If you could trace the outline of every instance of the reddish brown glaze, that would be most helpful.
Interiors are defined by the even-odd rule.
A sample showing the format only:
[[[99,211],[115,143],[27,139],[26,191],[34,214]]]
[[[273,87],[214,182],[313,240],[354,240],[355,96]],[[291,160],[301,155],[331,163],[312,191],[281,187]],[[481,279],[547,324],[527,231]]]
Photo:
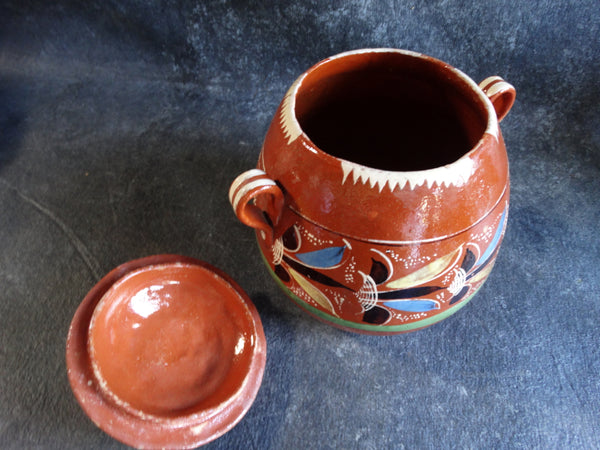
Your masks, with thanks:
[[[67,362],[69,378],[74,392],[83,409],[98,426],[114,437],[132,446],[142,448],[186,448],[195,447],[218,437],[235,425],[249,408],[260,386],[266,355],[266,344],[259,317],[252,303],[238,286],[222,272],[197,260],[171,255],[161,255],[127,263],[108,274],[85,298],[73,319],[67,343]]]
[[[392,333],[408,331],[432,324],[459,309],[482,284],[491,268],[506,225],[509,194],[508,160],[498,123],[514,103],[515,89],[498,77],[487,78],[480,87],[458,70],[434,58],[402,50],[378,49],[349,52],[329,58],[312,67],[293,84],[282,102],[267,133],[257,168],[236,178],[230,190],[230,200],[240,221],[258,229],[259,246],[272,273],[295,301],[315,315],[342,328],[375,333]],[[256,210],[264,211],[260,228],[250,219],[260,216]]]

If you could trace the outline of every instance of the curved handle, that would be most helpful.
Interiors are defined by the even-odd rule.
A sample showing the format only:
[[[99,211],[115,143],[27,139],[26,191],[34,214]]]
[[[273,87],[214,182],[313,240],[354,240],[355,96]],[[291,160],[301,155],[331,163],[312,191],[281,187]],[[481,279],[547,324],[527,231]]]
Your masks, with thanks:
[[[263,231],[263,237],[272,243],[273,239],[273,228],[279,221],[284,205],[284,194],[277,184],[271,179],[267,175],[264,171],[257,169],[253,169],[240,174],[233,182],[229,191],[229,200],[238,219],[246,225],[259,230]]]
[[[479,85],[480,89],[486,94],[493,104],[499,122],[504,118],[511,108],[515,100],[516,94],[515,88],[498,76],[491,76],[482,81]]]

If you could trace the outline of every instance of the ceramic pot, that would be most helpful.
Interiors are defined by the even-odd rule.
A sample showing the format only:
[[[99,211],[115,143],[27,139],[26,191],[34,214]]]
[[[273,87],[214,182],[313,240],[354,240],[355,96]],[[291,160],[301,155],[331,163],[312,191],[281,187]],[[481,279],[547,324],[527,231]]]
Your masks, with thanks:
[[[402,333],[434,324],[459,310],[469,301],[491,272],[506,225],[509,200],[509,174],[506,150],[498,124],[511,108],[515,97],[515,88],[498,77],[490,77],[478,85],[460,71],[441,61],[413,52],[389,49],[367,49],[340,54],[316,64],[296,80],[283,99],[267,133],[257,167],[242,174],[233,182],[228,196],[239,221],[256,229],[259,246],[268,268],[289,297],[314,316],[347,330],[380,334]]]

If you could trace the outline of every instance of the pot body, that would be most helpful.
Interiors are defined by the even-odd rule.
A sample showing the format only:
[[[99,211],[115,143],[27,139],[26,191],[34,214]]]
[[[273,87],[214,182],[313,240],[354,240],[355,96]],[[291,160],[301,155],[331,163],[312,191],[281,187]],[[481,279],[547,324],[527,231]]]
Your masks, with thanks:
[[[498,123],[510,109],[516,95],[513,87],[498,77],[490,77],[478,85],[455,68],[435,59],[408,51],[385,49],[367,49],[336,55],[312,67],[293,84],[280,104],[265,139],[256,168],[239,176],[230,187],[230,200],[239,219],[256,230],[259,247],[270,272],[289,296],[309,313],[331,324],[352,331],[380,334],[395,334],[414,330],[436,323],[463,307],[481,286],[491,271],[506,227],[509,199],[509,175],[506,151]]]

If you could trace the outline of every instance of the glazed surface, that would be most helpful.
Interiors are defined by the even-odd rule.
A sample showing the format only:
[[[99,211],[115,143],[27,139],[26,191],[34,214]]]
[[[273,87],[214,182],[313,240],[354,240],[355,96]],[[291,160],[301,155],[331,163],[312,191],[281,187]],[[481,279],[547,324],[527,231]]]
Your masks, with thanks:
[[[314,315],[342,328],[371,333],[397,333],[415,330],[442,320],[464,306],[489,275],[505,230],[510,192],[507,154],[498,123],[514,101],[514,88],[497,76],[485,80],[483,89],[461,72],[436,59],[404,50],[366,49],[339,54],[317,64],[299,77],[284,97],[268,131],[256,168],[239,176],[230,188],[230,200],[241,221],[260,230],[257,234],[261,251],[272,273],[289,296]]]
[[[258,232],[258,241],[265,260],[272,274],[292,299],[315,316],[337,326],[355,331],[375,333],[388,333],[412,331],[437,322],[460,310],[481,286],[491,272],[506,228],[508,213],[508,191],[502,201],[487,217],[466,232],[431,242],[398,244],[394,245],[352,239],[321,228],[297,216],[295,222],[272,245]]]
[[[67,340],[67,364],[69,380],[75,396],[86,413],[104,431],[128,445],[141,448],[193,448],[217,438],[237,424],[249,409],[260,387],[266,358],[266,342],[259,316],[250,299],[225,273],[201,261],[177,255],[157,255],[128,262],[116,268],[100,280],[82,301],[73,318]]]
[[[215,280],[214,275],[197,266],[185,265],[147,267],[128,275],[113,286],[105,295],[96,309],[90,325],[89,347],[95,373],[114,400],[125,403],[143,414],[176,415],[187,409],[204,409],[210,405],[202,404],[227,382],[238,389],[248,364],[246,343],[249,339],[244,330],[245,312],[228,299],[229,294]],[[232,390],[217,398],[233,394]],[[213,397],[209,403],[218,404]]]
[[[489,214],[504,194],[509,181],[508,160],[493,106],[477,85],[464,74],[438,60],[409,52],[384,49],[351,52],[333,57],[315,65],[299,78],[287,92],[269,128],[257,165],[279,184],[286,195],[287,205],[300,216],[321,227],[356,239],[383,242],[417,242],[438,239],[465,231]],[[365,77],[373,83],[366,88],[361,83]],[[286,230],[277,228],[276,235]]]

